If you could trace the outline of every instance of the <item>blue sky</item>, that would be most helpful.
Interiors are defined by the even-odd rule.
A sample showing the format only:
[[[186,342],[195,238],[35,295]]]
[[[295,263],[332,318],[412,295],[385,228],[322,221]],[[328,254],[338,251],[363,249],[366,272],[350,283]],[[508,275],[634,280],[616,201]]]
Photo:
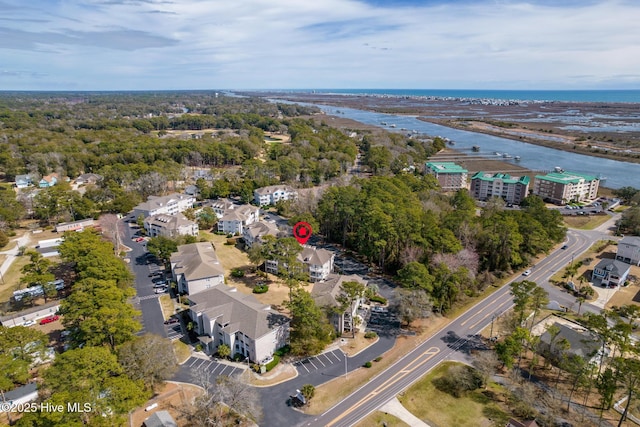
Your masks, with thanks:
[[[633,0],[421,0],[238,0],[0,0],[0,90],[137,90],[316,88],[557,89],[640,89],[640,2]]]

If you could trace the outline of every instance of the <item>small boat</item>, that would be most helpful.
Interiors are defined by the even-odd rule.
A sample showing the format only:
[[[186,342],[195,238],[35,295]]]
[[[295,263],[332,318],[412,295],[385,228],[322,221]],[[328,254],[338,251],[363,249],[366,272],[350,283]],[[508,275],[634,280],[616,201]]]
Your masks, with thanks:
[[[514,159],[516,161],[520,161],[521,159],[521,157],[519,156],[515,156]]]
[[[380,122],[381,125],[385,126],[388,124],[385,122]]]
[[[498,152],[493,153],[497,156],[501,156],[503,155],[499,152]]]
[[[509,159],[507,158],[512,158],[512,156],[510,155],[511,154],[505,153],[503,154],[503,158]]]
[[[394,124],[390,124],[389,127],[394,128],[397,126]]]
[[[478,152],[480,151],[480,147],[476,145],[472,146],[472,151],[474,152]]]
[[[564,169],[560,168],[562,167],[556,166],[554,169],[555,172],[560,173],[564,172]]]

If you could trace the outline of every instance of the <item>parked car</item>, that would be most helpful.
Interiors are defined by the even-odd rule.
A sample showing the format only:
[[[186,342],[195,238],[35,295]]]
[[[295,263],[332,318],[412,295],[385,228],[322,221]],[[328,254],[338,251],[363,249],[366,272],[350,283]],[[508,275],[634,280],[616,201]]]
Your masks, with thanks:
[[[525,270],[522,274],[524,276],[528,276],[533,272],[529,269]]]
[[[42,325],[54,322],[58,320],[60,316],[56,315],[50,315],[52,316],[48,316],[40,320],[40,325]]]
[[[167,325],[180,323],[180,320],[178,318],[174,317],[171,317],[165,321],[163,323]]]
[[[154,292],[157,294],[166,293],[168,291],[168,287],[164,286],[166,287],[155,288]]]
[[[167,287],[167,282],[163,280],[164,281],[159,281],[155,283],[154,283],[153,287],[156,288],[160,288]]]
[[[37,323],[33,320],[28,320],[24,322],[22,326],[28,327],[36,324]]]
[[[139,243],[144,241],[146,240],[142,237],[139,237],[135,239],[136,240],[134,241]]]

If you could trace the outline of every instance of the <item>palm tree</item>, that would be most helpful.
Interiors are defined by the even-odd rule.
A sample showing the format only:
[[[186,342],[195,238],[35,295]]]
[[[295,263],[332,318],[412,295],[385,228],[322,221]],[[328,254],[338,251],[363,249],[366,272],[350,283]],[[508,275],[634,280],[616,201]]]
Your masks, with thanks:
[[[579,306],[577,314],[579,316],[581,311],[581,307],[582,305],[586,300],[586,298],[582,296],[581,296],[577,298],[577,302],[579,303]]]

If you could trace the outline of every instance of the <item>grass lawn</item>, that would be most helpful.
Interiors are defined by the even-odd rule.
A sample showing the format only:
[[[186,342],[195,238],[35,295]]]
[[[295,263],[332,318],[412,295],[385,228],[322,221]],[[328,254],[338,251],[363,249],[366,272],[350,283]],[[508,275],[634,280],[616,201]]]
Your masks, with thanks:
[[[407,410],[433,427],[438,426],[474,427],[483,426],[504,426],[508,420],[509,414],[496,402],[490,396],[501,398],[502,390],[496,384],[491,384],[487,390],[476,390],[458,398],[437,389],[432,382],[435,378],[445,376],[449,367],[456,364],[452,362],[445,362],[437,367],[407,390],[398,398]],[[435,404],[424,404],[431,401]]]
[[[2,284],[0,284],[0,301],[8,301],[11,296],[13,295],[13,291],[17,289],[20,277],[22,276],[21,270],[23,266],[29,263],[29,258],[26,256],[20,256],[15,258],[14,262],[12,263],[7,272],[3,276]]]
[[[191,350],[190,346],[179,340],[176,340],[172,342],[177,361],[178,364],[185,362],[191,355]]]
[[[411,427],[401,420],[392,415],[383,412],[377,411],[372,413],[354,426],[357,427],[384,426],[391,427]]]
[[[165,320],[167,319],[175,313],[175,306],[173,301],[170,296],[171,295],[164,294],[166,295],[160,295],[159,300],[163,314],[163,316]]]
[[[563,218],[566,225],[571,228],[586,230],[590,230],[595,228],[608,221],[611,217],[607,215],[593,215],[591,216],[585,215],[583,216],[566,216]]]

